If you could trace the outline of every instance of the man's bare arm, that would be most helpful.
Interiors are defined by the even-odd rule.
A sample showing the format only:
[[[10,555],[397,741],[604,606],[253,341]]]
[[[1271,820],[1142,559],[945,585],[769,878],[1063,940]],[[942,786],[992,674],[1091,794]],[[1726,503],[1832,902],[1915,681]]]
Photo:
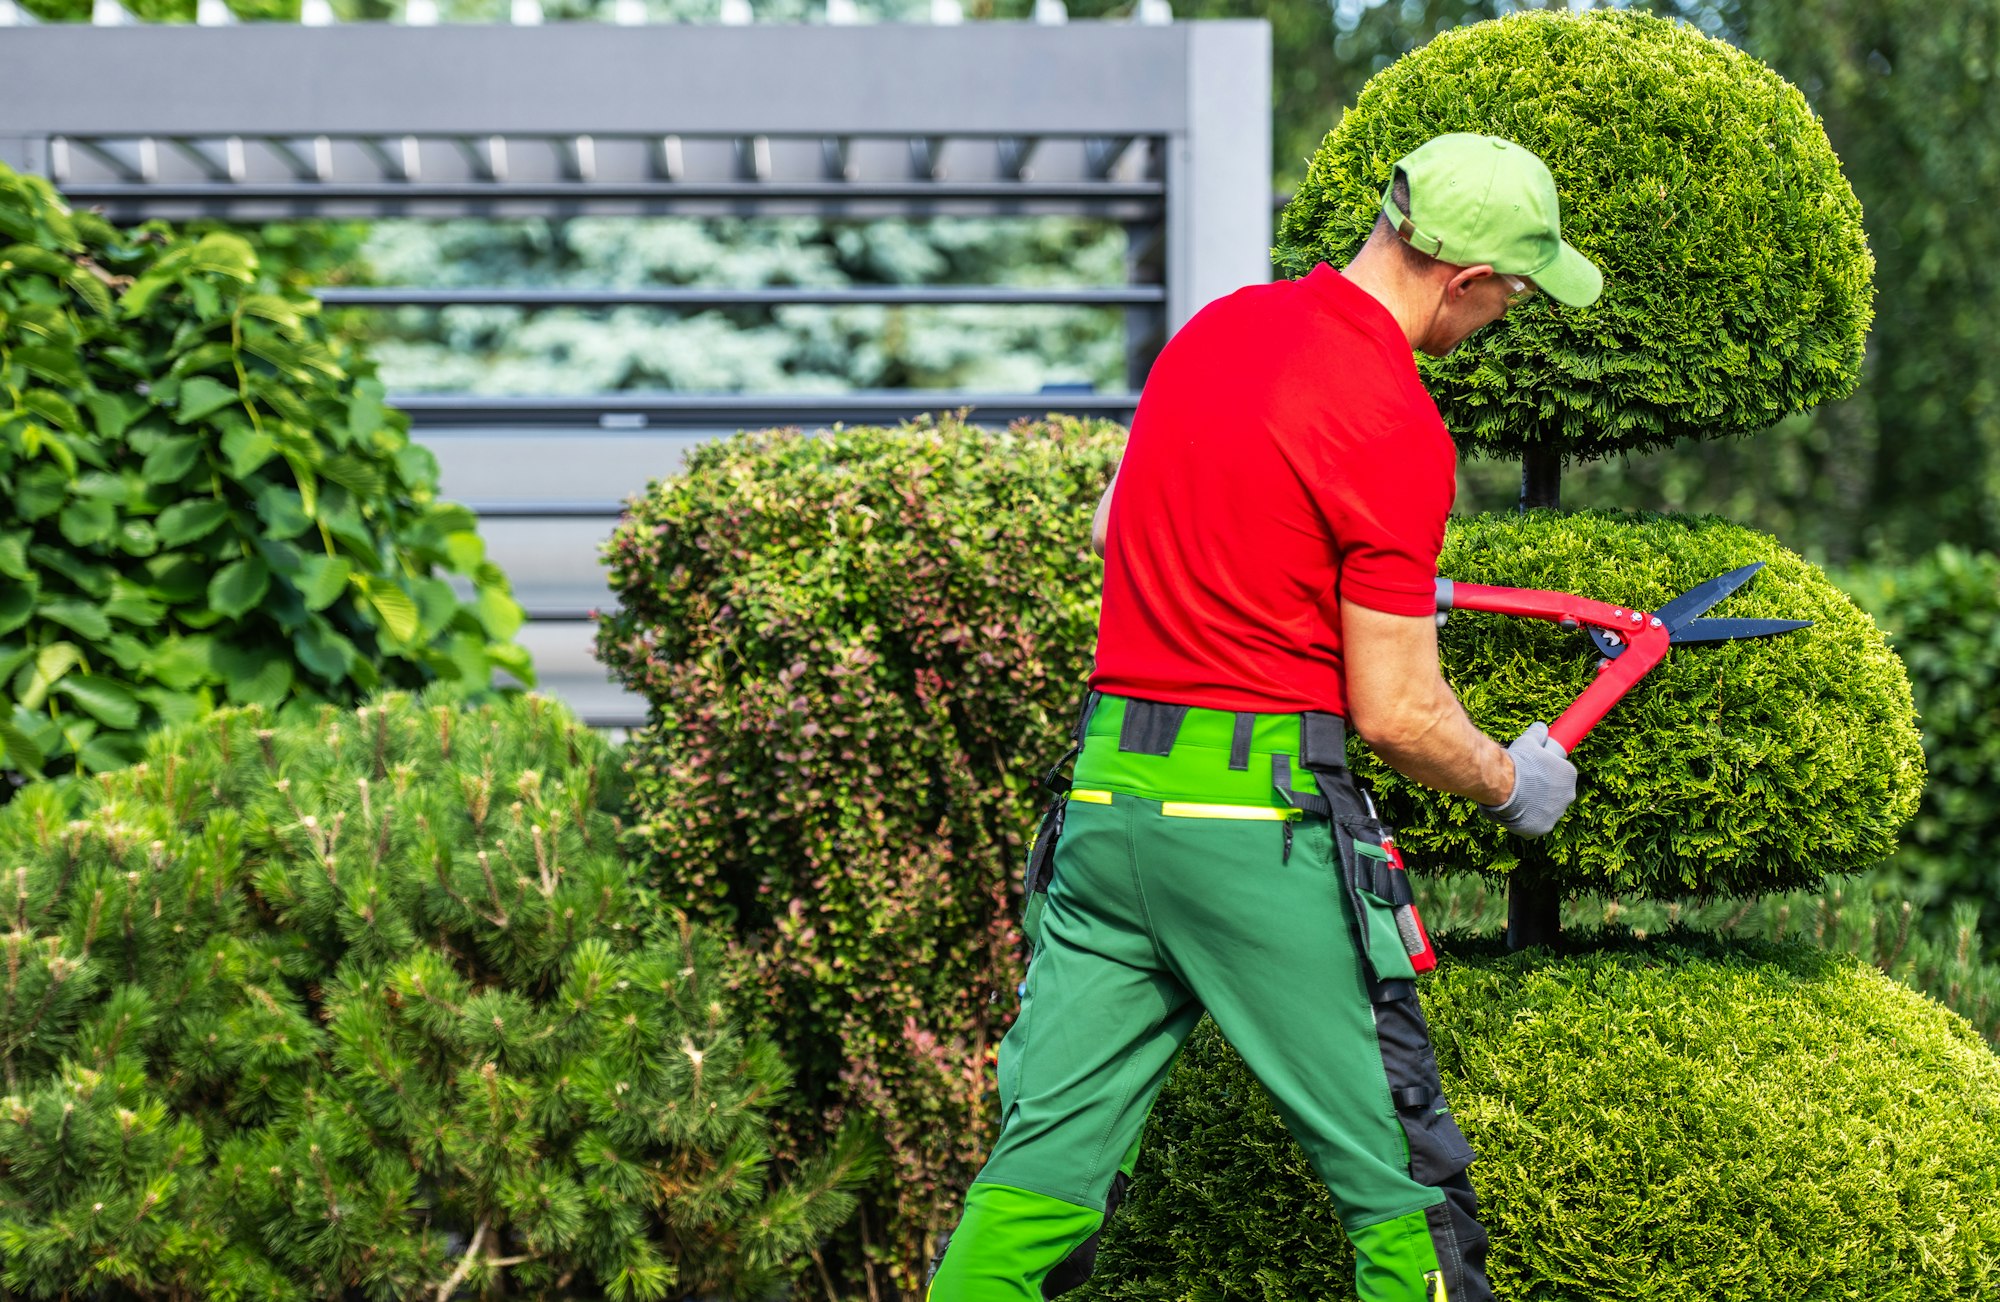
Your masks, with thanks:
[[[1475,727],[1440,672],[1435,620],[1430,616],[1390,615],[1342,600],[1342,639],[1349,720],[1384,762],[1417,782],[1494,807],[1507,801],[1515,788],[1514,762],[1505,750]]]
[[[1106,549],[1111,498],[1116,485],[1116,472],[1102,495],[1096,508],[1092,528],[1092,548],[1099,557],[1103,557]]]

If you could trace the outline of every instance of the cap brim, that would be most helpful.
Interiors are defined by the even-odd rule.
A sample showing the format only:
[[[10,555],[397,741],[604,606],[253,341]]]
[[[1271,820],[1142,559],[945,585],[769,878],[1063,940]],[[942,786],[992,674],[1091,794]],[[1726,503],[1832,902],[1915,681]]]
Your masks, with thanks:
[[[1603,286],[1602,274],[1598,268],[1566,241],[1559,241],[1559,250],[1555,259],[1546,267],[1532,275],[1533,281],[1543,292],[1564,305],[1578,308],[1587,307],[1600,296]]]

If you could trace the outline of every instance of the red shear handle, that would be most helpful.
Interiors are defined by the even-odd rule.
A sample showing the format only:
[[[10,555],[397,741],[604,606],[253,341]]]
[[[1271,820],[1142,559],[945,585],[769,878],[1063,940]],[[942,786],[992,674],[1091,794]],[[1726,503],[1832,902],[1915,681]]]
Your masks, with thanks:
[[[1645,613],[1565,593],[1454,582],[1442,579],[1438,582],[1437,601],[1439,610],[1470,610],[1544,619],[1568,628],[1590,625],[1616,632],[1627,648],[1619,657],[1602,665],[1598,679],[1549,727],[1549,736],[1568,753],[1653,668],[1665,658],[1672,636]]]
[[[1627,648],[1617,659],[1605,662],[1596,681],[1579,696],[1549,728],[1549,737],[1569,753],[1630,689],[1665,658],[1671,639],[1665,630],[1648,627],[1628,637]]]

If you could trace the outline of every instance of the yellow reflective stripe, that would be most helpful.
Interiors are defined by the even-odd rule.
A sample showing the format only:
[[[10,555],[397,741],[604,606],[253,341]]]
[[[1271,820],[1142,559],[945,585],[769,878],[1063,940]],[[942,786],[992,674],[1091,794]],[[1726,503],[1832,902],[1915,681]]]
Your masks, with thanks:
[[[1208,819],[1265,821],[1289,821],[1300,817],[1301,811],[1295,809],[1244,805],[1190,803],[1186,802],[1162,802],[1160,814],[1166,817]]]
[[[1099,790],[1072,789],[1068,794],[1068,800],[1092,804],[1109,805],[1113,803],[1113,796],[1111,792]]]

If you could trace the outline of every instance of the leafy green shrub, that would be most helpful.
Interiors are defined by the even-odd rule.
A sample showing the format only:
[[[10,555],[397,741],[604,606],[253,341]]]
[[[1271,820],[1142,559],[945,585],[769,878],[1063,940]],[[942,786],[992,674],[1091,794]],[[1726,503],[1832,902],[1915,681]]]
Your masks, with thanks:
[[[1931,779],[1897,857],[1897,865],[1926,897],[1945,897],[1976,902],[1989,936],[2000,926],[2000,557],[1946,547],[1913,561],[1880,563],[1841,574],[1842,586],[1883,626],[1910,671]]]
[[[1528,1302],[1816,1298],[1904,1302],[1992,1298],[2000,1288],[2000,1060],[1960,1019],[1855,960],[1801,945],[1738,944],[1684,936],[1566,958],[1455,949],[1423,989],[1446,1093],[1480,1160],[1470,1170],[1493,1241],[1489,1269],[1497,1296]],[[1179,1302],[1180,1298],[1352,1298],[1352,1260],[1324,1190],[1257,1085],[1207,1022],[1182,1057],[1152,1119],[1136,1181],[1109,1233],[1087,1296],[1124,1302]]]
[[[1768,639],[1677,646],[1578,746],[1579,799],[1550,836],[1528,842],[1501,832],[1466,801],[1440,795],[1400,777],[1357,743],[1352,760],[1382,794],[1414,868],[1517,874],[1574,892],[1629,896],[1740,895],[1817,886],[1825,874],[1855,872],[1889,855],[1918,801],[1924,770],[1907,677],[1880,631],[1823,573],[1764,536],[1720,520],[1594,512],[1537,512],[1452,521],[1439,572],[1458,581],[1571,592],[1617,605],[1652,609],[1706,579],[1759,560],[1765,568],[1713,614],[1814,620],[1812,627]],[[1509,738],[1535,720],[1552,721],[1591,683],[1599,657],[1586,635],[1536,620],[1460,611],[1440,634],[1444,671],[1476,723],[1491,735]]]
[[[1123,441],[1117,427],[1056,420],[996,434],[955,423],[746,436],[697,448],[684,474],[653,486],[613,537],[605,553],[622,608],[601,625],[599,657],[651,703],[652,721],[631,742],[638,842],[652,857],[665,900],[733,930],[753,968],[755,996],[800,1072],[799,1127],[817,1129],[822,1111],[856,1108],[879,1120],[895,1165],[863,1213],[875,1260],[905,1289],[919,1287],[933,1237],[955,1221],[962,1189],[986,1154],[997,1113],[987,1062],[1013,1013],[1020,966],[1015,920],[1018,862],[1037,804],[1037,777],[1059,751],[1087,675],[1098,594],[1088,547],[1090,514]]]
[[[530,697],[467,713],[434,694],[273,725],[263,709],[232,710],[154,738],[146,763],[84,783],[32,785],[0,815],[0,853],[9,866],[0,1015],[0,1279],[13,1297],[448,1298],[460,1284],[485,1296],[762,1296],[851,1208],[852,1143],[780,1180],[767,1176],[766,1117],[788,1074],[777,1052],[733,1020],[717,943],[684,926],[648,929],[644,894],[617,852],[617,769],[603,742],[550,702]]]
[[[1872,270],[1858,206],[1822,129],[1802,95],[1758,61],[1683,24],[1632,12],[1529,12],[1444,33],[1374,77],[1325,141],[1280,222],[1276,258],[1283,274],[1302,274],[1319,261],[1344,262],[1368,234],[1395,161],[1433,135],[1466,130],[1508,137],[1547,161],[1562,199],[1564,234],[1605,272],[1605,294],[1587,311],[1533,302],[1424,368],[1425,381],[1463,449],[1514,456],[1537,450],[1576,460],[1750,432],[1855,389],[1869,320]]]
[[[0,684],[1,767],[28,774],[113,768],[135,759],[145,733],[219,703],[354,702],[374,689],[444,679],[483,689],[496,666],[528,679],[527,654],[511,641],[523,618],[503,574],[487,560],[470,511],[436,501],[437,464],[384,401],[369,362],[326,338],[313,300],[264,282],[253,247],[226,232],[182,241],[161,225],[121,233],[90,213],[70,213],[44,181],[0,169],[0,492]],[[445,574],[468,578],[474,599],[462,603]]]

